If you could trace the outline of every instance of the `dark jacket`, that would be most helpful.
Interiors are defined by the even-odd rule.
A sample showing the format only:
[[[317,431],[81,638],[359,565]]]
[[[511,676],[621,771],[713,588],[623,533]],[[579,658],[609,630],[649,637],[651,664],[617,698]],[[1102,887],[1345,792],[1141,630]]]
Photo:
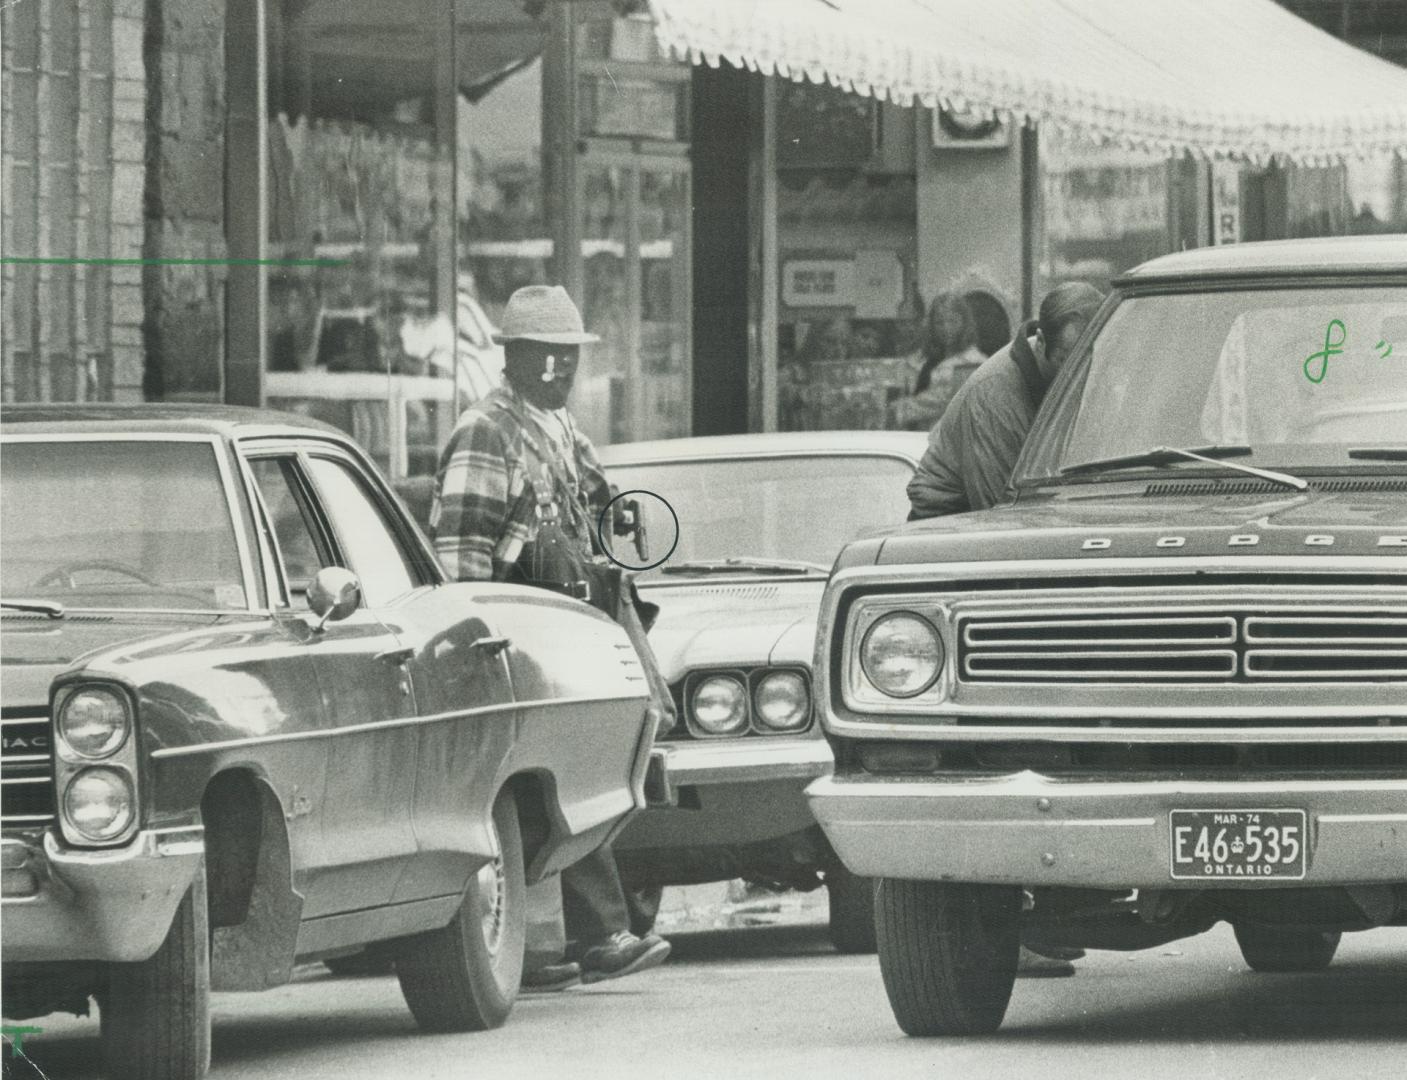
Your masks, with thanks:
[[[910,520],[988,508],[1002,499],[1016,461],[1047,387],[1040,372],[1030,337],[1036,325],[1032,322],[1022,325],[1013,341],[986,360],[963,384],[931,432],[929,444],[907,489],[911,505]]]

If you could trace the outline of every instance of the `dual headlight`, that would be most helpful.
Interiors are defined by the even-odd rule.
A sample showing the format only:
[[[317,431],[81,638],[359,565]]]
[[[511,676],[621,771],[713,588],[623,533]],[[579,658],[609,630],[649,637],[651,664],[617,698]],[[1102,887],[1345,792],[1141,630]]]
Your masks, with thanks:
[[[69,692],[62,692],[56,700],[57,759],[56,774],[62,823],[69,840],[80,843],[109,843],[121,839],[135,824],[137,813],[132,743],[132,711],[126,695],[118,689],[85,684]]]
[[[690,717],[701,732],[708,735],[721,736],[742,734],[751,726],[762,733],[788,733],[805,729],[810,722],[811,702],[807,679],[798,671],[778,670],[748,678],[738,674],[718,674],[706,676],[693,684],[687,702]]]
[[[865,678],[877,689],[891,698],[911,698],[928,689],[938,678],[944,662],[944,647],[937,628],[927,618],[912,612],[900,611],[879,617],[866,631],[860,645],[860,665]]]

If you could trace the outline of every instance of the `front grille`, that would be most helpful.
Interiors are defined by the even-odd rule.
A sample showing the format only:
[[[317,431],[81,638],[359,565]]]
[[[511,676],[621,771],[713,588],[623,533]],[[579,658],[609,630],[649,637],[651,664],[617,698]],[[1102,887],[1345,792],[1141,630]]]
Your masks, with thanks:
[[[7,825],[26,825],[43,824],[54,820],[56,812],[50,723],[47,709],[5,710],[0,723],[3,745],[0,749],[0,820]]]
[[[1407,616],[1275,616],[1249,616],[1244,623],[1244,638],[1248,645],[1245,655],[1245,675],[1258,678],[1309,679],[1337,678],[1348,672],[1364,678],[1407,678]]]
[[[1298,610],[1291,613],[1239,612],[1211,615],[1176,613],[1059,614],[1017,618],[969,616],[959,620],[959,660],[961,677],[968,682],[1170,682],[1174,683],[1285,680],[1369,681],[1407,678],[1407,612],[1358,613]]]

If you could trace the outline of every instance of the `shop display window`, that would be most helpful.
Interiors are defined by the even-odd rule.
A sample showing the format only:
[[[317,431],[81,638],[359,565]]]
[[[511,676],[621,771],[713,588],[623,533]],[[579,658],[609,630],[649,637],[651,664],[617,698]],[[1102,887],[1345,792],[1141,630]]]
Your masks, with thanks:
[[[689,66],[660,54],[648,15],[620,15],[619,5],[585,1],[572,5],[577,86],[576,209],[581,228],[582,310],[587,328],[602,339],[584,348],[572,407],[583,429],[594,440],[605,443],[689,435],[691,427],[691,257],[689,241],[692,169],[688,156]]]
[[[396,480],[427,482],[459,413],[501,380],[502,349],[491,340],[504,305],[516,287],[549,280],[553,249],[544,196],[542,98],[546,26],[512,0],[418,0],[388,20],[375,8],[326,4],[270,3],[268,31],[268,255],[304,264],[275,267],[267,277],[266,402],[322,419],[348,430]]]
[[[1043,219],[1035,288],[1037,298],[1063,282],[1084,281],[1106,290],[1114,276],[1142,262],[1173,250],[1170,199],[1180,194],[1175,163],[1159,155],[1126,149],[1112,144],[1099,145],[1042,128],[1039,157],[1042,178],[1041,209]]]
[[[437,438],[454,409],[452,372],[439,370],[421,328],[432,323],[441,310],[443,219],[448,209],[444,179],[450,151],[437,115],[436,81],[435,14],[427,4],[395,21],[363,25],[365,13],[331,4],[271,4],[268,27],[268,257],[291,261],[268,272],[266,403],[327,421],[347,430],[396,478],[432,467]]]
[[[778,330],[778,425],[781,430],[883,429],[893,426],[895,403],[911,391],[916,368],[913,358],[922,308],[916,285],[916,183],[913,172],[883,168],[877,155],[882,137],[877,103],[827,86],[797,83],[779,85],[777,114],[779,311]]]

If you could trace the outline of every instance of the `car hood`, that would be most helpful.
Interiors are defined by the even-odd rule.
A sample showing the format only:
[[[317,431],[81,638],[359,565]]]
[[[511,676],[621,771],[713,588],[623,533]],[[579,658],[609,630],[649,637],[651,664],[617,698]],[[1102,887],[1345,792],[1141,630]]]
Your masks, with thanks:
[[[6,708],[30,708],[48,705],[50,683],[55,676],[96,652],[210,624],[215,616],[124,612],[108,614],[94,613],[70,613],[62,619],[6,611],[3,618],[3,631],[0,635],[0,677],[3,681],[3,703]]]
[[[649,585],[641,588],[642,599],[660,606],[660,615],[648,636],[666,680],[673,682],[693,668],[771,663],[810,665],[816,621],[825,580],[783,581],[768,577],[724,582],[700,581]]]
[[[1407,556],[1407,500],[1395,479],[1385,478],[1382,492],[1288,492],[1263,495],[1144,495],[1142,486],[1117,493],[1064,491],[1051,498],[914,523],[861,543],[847,563],[899,564],[958,559],[1005,560],[1064,558],[1089,560],[1137,556],[1174,559],[1192,556]]]

